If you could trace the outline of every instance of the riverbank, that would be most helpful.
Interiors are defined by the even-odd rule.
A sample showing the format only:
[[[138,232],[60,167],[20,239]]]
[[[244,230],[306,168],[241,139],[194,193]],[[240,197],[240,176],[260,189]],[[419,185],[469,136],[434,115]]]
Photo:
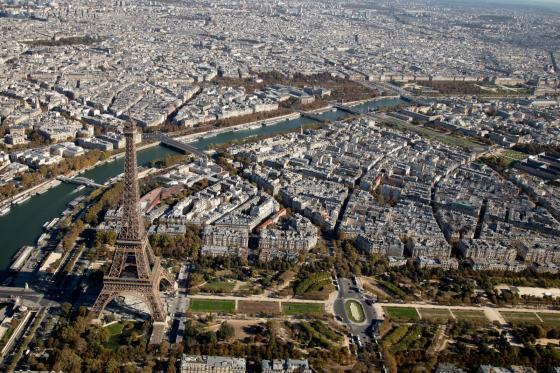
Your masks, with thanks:
[[[50,188],[58,186],[61,182],[55,178],[52,178],[32,187],[4,200],[0,201],[0,211],[7,208],[14,204],[20,203],[25,200],[35,195],[44,193],[50,189]]]
[[[313,109],[308,111],[296,112],[276,117],[244,123],[237,125],[217,128],[209,131],[199,133],[176,137],[174,139],[185,142],[193,142],[202,138],[209,138],[223,133],[240,131],[250,129],[254,126],[258,126],[263,125],[267,126],[276,124],[282,121],[294,120],[300,118],[306,114],[313,115],[322,114],[331,111],[337,111],[334,105],[330,104],[320,108]],[[399,100],[401,96],[395,95],[390,96],[382,96],[361,100],[343,103],[342,105],[351,107],[388,100]]]
[[[307,111],[296,112],[271,118],[249,122],[231,126],[217,128],[209,131],[177,137],[173,137],[180,141],[195,141],[201,138],[214,136],[225,132],[238,131],[251,128],[252,126],[263,125],[272,125],[285,120],[291,120],[299,118],[304,114],[321,114],[330,111],[336,111],[335,105],[330,104],[325,106]],[[362,100],[347,102],[340,104],[342,105],[350,107],[387,100],[395,100],[400,99],[400,95],[394,95],[390,96],[382,96],[370,98]]]
[[[22,191],[15,195],[0,201],[0,211],[10,207],[10,206],[35,195],[45,193],[50,189],[60,185],[61,181],[56,177],[50,178],[28,189]],[[123,150],[117,153],[112,155],[107,159],[99,161],[92,165],[80,170],[71,172],[64,175],[57,175],[71,178],[77,176],[102,165],[113,162],[118,159],[123,158],[125,154]],[[152,142],[137,147],[138,151],[154,147],[159,145],[159,142]]]
[[[87,189],[77,190],[77,186],[63,183],[57,186],[51,183],[57,180],[48,180],[22,193],[31,193],[30,200],[20,205],[14,205],[6,215],[0,217],[0,267],[4,268],[8,267],[13,255],[24,245],[35,245],[35,241],[43,232],[44,222],[51,221],[67,208],[69,202],[87,193]],[[289,131],[298,130],[318,122],[304,118],[299,112],[227,127],[217,128],[207,131],[175,138],[194,141],[192,145],[202,150],[219,144],[261,136],[267,136]],[[100,184],[122,173],[124,165],[124,153],[121,151],[80,171],[81,176],[91,179]],[[177,154],[173,150],[160,146],[159,140],[139,145],[137,156],[139,165],[145,165],[155,159],[160,159],[169,154]],[[359,111],[399,105],[403,102],[394,98],[381,97],[374,100],[369,100],[359,105],[363,106]],[[314,114],[332,121],[341,120],[351,115],[329,105],[312,111],[320,110],[321,114]],[[41,187],[48,188],[44,194],[32,196],[34,191],[41,190]]]
[[[194,142],[204,138],[217,136],[223,133],[240,131],[263,125],[267,126],[276,124],[280,122],[298,119],[304,114],[314,115],[336,110],[333,105],[328,105],[323,107],[303,112],[295,112],[275,117],[229,126],[217,128],[207,131],[176,137],[177,140],[187,142]],[[33,196],[37,193],[43,193],[49,189],[58,185],[56,178],[52,178],[19,193],[0,202],[0,211],[12,205],[17,200]],[[84,173],[97,167],[114,161],[124,157],[124,151],[119,152],[102,161],[99,161],[92,165],[81,170],[73,172],[63,175],[70,178]],[[342,105],[351,107],[379,101],[400,99],[400,96],[380,96],[372,98],[344,103]],[[160,141],[154,141],[139,146],[136,150],[140,151],[158,146]]]
[[[302,116],[300,113],[292,113],[284,115],[267,119],[250,122],[232,126],[216,128],[216,129],[204,132],[192,134],[176,137],[174,139],[184,142],[193,142],[202,138],[212,137],[223,133],[240,131],[245,129],[249,129],[254,126],[259,126],[263,125],[267,126],[276,124],[282,121],[286,121],[296,119]]]
[[[24,203],[11,205],[8,213],[0,217],[0,265],[1,269],[9,267],[13,255],[23,246],[36,246],[37,238],[44,234],[44,224],[60,216],[62,212],[66,210],[72,201],[89,193],[92,189],[86,188],[81,188],[77,185],[65,183],[50,184],[45,185],[46,192],[39,194],[32,193]],[[122,154],[115,154],[94,167],[82,172],[82,176],[93,180],[101,185],[111,178],[123,172],[124,158]],[[156,143],[142,146],[143,150],[138,151],[138,164],[144,166],[154,159],[160,159],[169,154],[177,154],[171,150],[160,146]]]

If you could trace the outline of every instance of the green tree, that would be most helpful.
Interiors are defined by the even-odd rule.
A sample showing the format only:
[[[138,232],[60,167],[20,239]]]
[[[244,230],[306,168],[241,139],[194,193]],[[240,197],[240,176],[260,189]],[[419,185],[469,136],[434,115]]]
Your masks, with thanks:
[[[72,308],[72,304],[68,303],[69,302],[65,302],[61,304],[60,309],[61,307],[61,312],[64,317],[69,317]]]
[[[119,371],[119,367],[118,363],[114,358],[110,358],[105,365],[105,372],[110,373],[118,372]]]
[[[223,322],[220,326],[220,327],[217,333],[218,338],[225,341],[229,340],[233,337],[235,332],[233,326],[232,326],[226,322]]]

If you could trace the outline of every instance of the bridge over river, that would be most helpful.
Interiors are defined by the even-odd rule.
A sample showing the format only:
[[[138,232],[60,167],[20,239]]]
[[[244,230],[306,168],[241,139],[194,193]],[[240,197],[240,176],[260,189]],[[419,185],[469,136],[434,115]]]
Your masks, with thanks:
[[[104,185],[96,183],[94,180],[79,176],[70,178],[70,177],[59,176],[57,179],[63,182],[74,184],[83,185],[88,187],[97,188],[105,187]]]
[[[161,142],[161,144],[168,147],[179,151],[185,154],[190,153],[200,157],[207,157],[207,155],[201,150],[195,147],[191,144],[184,143],[168,137],[162,134],[159,138]]]

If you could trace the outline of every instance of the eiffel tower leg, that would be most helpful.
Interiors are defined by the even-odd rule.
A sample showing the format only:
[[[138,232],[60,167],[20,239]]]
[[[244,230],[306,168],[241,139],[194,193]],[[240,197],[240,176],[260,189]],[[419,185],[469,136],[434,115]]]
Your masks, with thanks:
[[[109,302],[118,296],[118,292],[113,291],[109,291],[105,289],[102,289],[101,293],[100,293],[91,309],[92,313],[93,312],[99,317]]]
[[[174,277],[168,270],[164,269],[163,269],[160,274],[160,279],[158,283],[163,282],[165,287],[168,289],[171,288],[176,291],[177,285]],[[158,285],[156,289],[157,290],[159,290],[159,283]]]
[[[147,304],[151,311],[152,317],[154,322],[166,322],[166,313],[163,304],[159,295],[159,293],[156,294],[152,292],[147,293],[143,294],[143,298],[145,299]]]

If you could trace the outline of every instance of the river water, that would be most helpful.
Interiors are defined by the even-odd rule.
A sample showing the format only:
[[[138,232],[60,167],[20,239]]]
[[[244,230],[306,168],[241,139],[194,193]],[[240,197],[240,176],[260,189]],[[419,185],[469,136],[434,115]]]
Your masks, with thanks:
[[[19,205],[14,205],[8,214],[0,217],[0,270],[8,267],[14,254],[22,245],[34,245],[43,231],[43,223],[59,216],[65,209],[70,201],[89,192],[88,188],[78,191],[76,190],[77,186],[69,184],[61,184],[40,195],[33,196],[27,201]],[[299,118],[243,130],[226,132],[210,137],[200,139],[192,143],[199,149],[205,149],[210,145],[218,145],[244,138],[271,135],[315,124],[314,120],[303,118]],[[94,180],[98,183],[103,183],[109,179],[123,172],[124,159],[120,158],[112,162],[100,165],[81,175]],[[145,166],[149,161],[163,157],[167,154],[173,154],[173,150],[161,146],[157,146],[138,151],[138,163]],[[364,111],[372,109],[398,105],[404,103],[399,99],[382,99],[355,106],[354,110]],[[338,110],[326,112],[317,116],[324,119],[335,120],[346,118],[348,114]]]

